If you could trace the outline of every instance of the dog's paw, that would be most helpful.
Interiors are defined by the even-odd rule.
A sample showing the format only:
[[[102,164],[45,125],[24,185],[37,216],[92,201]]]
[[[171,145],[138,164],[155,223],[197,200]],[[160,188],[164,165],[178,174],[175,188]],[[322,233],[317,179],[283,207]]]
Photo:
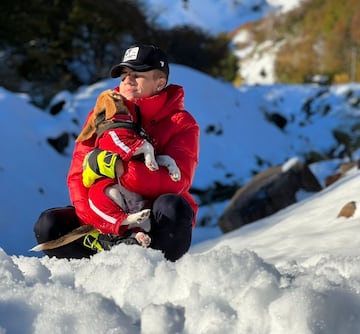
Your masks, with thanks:
[[[150,236],[142,232],[138,232],[135,234],[135,238],[139,244],[140,245],[145,248],[149,247],[151,242],[151,240]]]
[[[179,168],[177,167],[170,166],[168,167],[169,171],[169,174],[172,180],[176,182],[180,181],[181,177],[181,173]]]
[[[152,159],[150,159],[146,157],[145,160],[145,164],[148,169],[152,171],[158,170],[159,168],[159,167],[156,161]]]
[[[147,220],[149,218],[151,210],[149,209],[145,209],[135,213],[129,214],[126,220],[127,220],[127,225],[132,224],[140,224]]]
[[[181,178],[181,174],[180,170],[177,165],[174,159],[167,155],[157,155],[156,158],[158,164],[167,168],[171,179],[176,182],[180,180]]]

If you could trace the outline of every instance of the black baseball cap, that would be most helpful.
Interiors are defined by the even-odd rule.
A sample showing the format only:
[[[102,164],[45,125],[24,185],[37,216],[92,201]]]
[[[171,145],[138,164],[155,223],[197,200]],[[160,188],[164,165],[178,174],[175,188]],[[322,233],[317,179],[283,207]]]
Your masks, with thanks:
[[[145,72],[151,70],[158,69],[165,73],[168,78],[169,74],[169,66],[168,62],[167,57],[164,51],[157,47],[153,45],[144,45],[138,44],[130,47],[126,50],[123,57],[122,62],[112,67],[110,73],[111,77],[115,78],[121,76],[121,75],[125,66],[135,71],[141,72]]]

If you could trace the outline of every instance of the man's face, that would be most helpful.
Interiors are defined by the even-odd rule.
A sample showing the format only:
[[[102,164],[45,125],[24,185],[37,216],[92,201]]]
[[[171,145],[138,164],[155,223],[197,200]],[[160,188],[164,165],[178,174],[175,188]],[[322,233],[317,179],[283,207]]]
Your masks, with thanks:
[[[140,72],[132,71],[131,69],[125,68],[123,73],[120,77],[120,94],[129,100],[140,98],[149,97],[156,94],[165,86],[166,82],[166,78],[161,78],[155,75],[155,71],[151,70],[146,72]]]

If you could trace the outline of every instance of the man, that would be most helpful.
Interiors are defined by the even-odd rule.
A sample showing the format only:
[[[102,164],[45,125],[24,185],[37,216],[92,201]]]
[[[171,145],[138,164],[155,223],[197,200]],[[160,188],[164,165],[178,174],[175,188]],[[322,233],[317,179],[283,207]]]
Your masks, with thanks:
[[[112,245],[124,242],[129,244],[136,242],[127,236],[126,227],[109,222],[99,222],[98,217],[91,208],[88,199],[88,188],[83,185],[83,177],[95,183],[97,178],[108,177],[108,187],[119,179],[122,186],[132,192],[140,194],[146,200],[151,211],[150,247],[162,251],[166,259],[175,261],[188,251],[191,243],[192,228],[194,227],[197,213],[197,205],[189,192],[198,162],[199,144],[199,126],[192,116],[184,109],[184,92],[182,87],[173,84],[167,85],[169,74],[169,67],[166,55],[162,50],[152,45],[135,45],[127,49],[121,62],[111,69],[111,78],[120,77],[120,86],[114,89],[124,97],[124,101],[130,110],[139,107],[142,127],[152,141],[156,154],[165,154],[171,156],[176,162],[181,172],[181,180],[175,183],[169,178],[168,171],[163,167],[156,171],[150,171],[141,161],[133,160],[127,162],[121,161],[118,155],[105,151],[94,150],[95,138],[76,143],[68,176],[68,186],[73,207],[47,209],[41,214],[34,228],[35,235],[39,243],[55,239],[84,224],[92,225],[103,233],[96,237],[97,248],[109,249]],[[88,257],[96,253],[96,250],[85,247],[83,238],[67,245],[55,249],[43,251],[48,255],[63,258],[77,258]],[[100,203],[110,211],[119,209],[114,201],[109,199],[107,203]]]

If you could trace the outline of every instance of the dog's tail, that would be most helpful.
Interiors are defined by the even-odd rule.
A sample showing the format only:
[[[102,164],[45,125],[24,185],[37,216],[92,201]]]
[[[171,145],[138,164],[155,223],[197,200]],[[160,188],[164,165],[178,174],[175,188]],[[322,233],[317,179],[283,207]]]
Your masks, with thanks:
[[[62,236],[57,239],[42,243],[37,245],[30,249],[30,251],[35,251],[35,252],[52,249],[57,248],[70,243],[78,239],[79,239],[89,233],[95,232],[96,230],[97,229],[90,225],[83,225],[66,234]]]

